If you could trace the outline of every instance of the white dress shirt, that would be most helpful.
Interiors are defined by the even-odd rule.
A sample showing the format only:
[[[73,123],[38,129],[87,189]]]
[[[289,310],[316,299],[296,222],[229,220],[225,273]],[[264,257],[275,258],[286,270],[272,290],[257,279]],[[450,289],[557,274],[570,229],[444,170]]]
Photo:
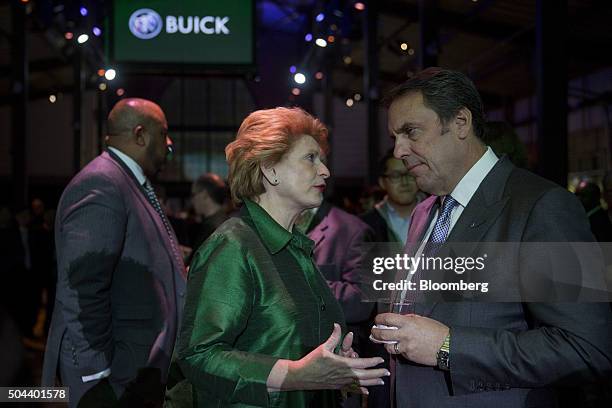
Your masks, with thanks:
[[[499,160],[491,148],[487,145],[487,149],[483,155],[470,169],[459,182],[450,195],[459,203],[452,209],[450,225],[447,236],[450,235],[451,231],[474,194],[484,179]],[[427,242],[434,228],[440,209],[438,209],[434,215],[420,245],[418,250],[414,256],[416,258],[420,257]],[[407,293],[407,289],[402,291],[400,298],[403,304]],[[410,281],[413,276],[408,270],[406,279]]]
[[[474,194],[484,179],[499,160],[491,148],[487,145],[487,150],[483,155],[470,169],[459,182],[450,194],[459,204],[451,211],[451,220],[448,234],[450,235],[451,231]],[[427,242],[432,232],[438,216],[439,208],[433,217],[426,233],[423,238],[423,244]]]

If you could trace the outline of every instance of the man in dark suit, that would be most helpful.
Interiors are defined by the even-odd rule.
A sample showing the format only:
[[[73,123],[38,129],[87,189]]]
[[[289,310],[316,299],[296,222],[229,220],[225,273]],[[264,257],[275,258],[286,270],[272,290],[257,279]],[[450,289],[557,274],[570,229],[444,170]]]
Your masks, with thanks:
[[[508,407],[555,406],[557,402],[553,387],[563,382],[575,383],[588,378],[609,376],[612,369],[612,319],[607,303],[541,303],[502,302],[496,303],[458,302],[413,304],[404,311],[407,293],[400,294],[396,312],[377,315],[376,324],[395,326],[397,330],[371,330],[375,339],[396,342],[385,346],[395,357],[395,401],[397,407]],[[408,236],[417,236],[417,256],[428,253],[437,244],[448,242],[515,242],[520,249],[527,242],[574,242],[593,241],[584,211],[574,196],[564,189],[527,171],[516,168],[505,156],[500,159],[481,140],[484,124],[482,103],[473,83],[462,73],[429,67],[390,92],[388,126],[395,143],[395,156],[402,159],[422,190],[436,196],[424,201],[416,207],[414,214],[423,213],[427,218],[426,223],[414,219]],[[529,278],[528,273],[538,271],[530,261],[545,268],[556,263],[551,254],[544,252],[538,258],[510,257],[496,267],[491,283]],[[413,277],[424,276],[428,271],[417,271]],[[516,287],[507,284],[506,291],[518,291]]]
[[[53,385],[58,371],[60,383],[70,388],[70,406],[111,406],[118,397],[132,406],[161,405],[163,390],[181,315],[185,284],[185,270],[174,234],[150,185],[150,181],[164,166],[171,145],[165,115],[157,104],[143,99],[131,98],[119,101],[109,114],[107,143],[108,149],[81,170],[68,185],[59,201],[55,230],[58,270],[57,296],[45,356],[42,385]]]

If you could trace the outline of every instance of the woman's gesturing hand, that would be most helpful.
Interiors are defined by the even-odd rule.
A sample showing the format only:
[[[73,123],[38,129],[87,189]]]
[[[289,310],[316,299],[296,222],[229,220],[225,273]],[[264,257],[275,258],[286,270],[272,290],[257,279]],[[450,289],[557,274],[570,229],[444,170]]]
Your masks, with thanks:
[[[358,393],[361,387],[379,385],[384,384],[382,377],[389,376],[389,371],[383,368],[377,369],[370,368],[382,363],[383,359],[378,357],[370,358],[364,358],[352,357],[353,352],[351,347],[352,337],[344,341],[339,355],[333,353],[340,341],[341,335],[341,329],[338,324],[334,324],[334,329],[328,340],[301,359],[296,361],[284,360],[279,360],[268,377],[268,387],[270,391],[279,390],[310,390],[351,388]]]

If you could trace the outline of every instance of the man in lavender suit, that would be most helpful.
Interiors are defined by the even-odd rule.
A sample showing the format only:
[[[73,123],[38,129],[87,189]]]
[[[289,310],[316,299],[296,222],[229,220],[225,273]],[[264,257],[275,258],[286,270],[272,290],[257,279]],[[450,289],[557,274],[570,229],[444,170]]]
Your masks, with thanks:
[[[180,319],[185,288],[185,270],[175,236],[149,183],[164,166],[171,143],[165,116],[159,105],[147,100],[131,98],[119,101],[109,114],[108,123],[107,149],[78,173],[66,188],[59,202],[55,227],[58,268],[57,296],[45,354],[42,385],[53,386],[56,379],[70,390],[70,406],[112,406],[119,398],[129,406],[161,406],[164,387]]]

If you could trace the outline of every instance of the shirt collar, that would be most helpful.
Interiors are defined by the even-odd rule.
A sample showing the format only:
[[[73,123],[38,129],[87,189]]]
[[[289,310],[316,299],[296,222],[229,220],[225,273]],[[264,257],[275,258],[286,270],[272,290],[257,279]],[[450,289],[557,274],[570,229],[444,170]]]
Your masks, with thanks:
[[[273,255],[280,251],[290,242],[297,247],[309,255],[311,254],[314,246],[314,242],[294,227],[292,234],[279,224],[259,205],[252,200],[244,199],[245,206],[254,225],[265,246]]]
[[[147,179],[140,165],[129,156],[116,148],[109,146],[107,148],[115,154],[130,170],[136,178],[140,185],[143,185],[147,180]]]
[[[453,191],[451,195],[461,206],[465,208],[483,180],[499,160],[491,148],[487,145],[487,150],[483,155],[462,178]]]

